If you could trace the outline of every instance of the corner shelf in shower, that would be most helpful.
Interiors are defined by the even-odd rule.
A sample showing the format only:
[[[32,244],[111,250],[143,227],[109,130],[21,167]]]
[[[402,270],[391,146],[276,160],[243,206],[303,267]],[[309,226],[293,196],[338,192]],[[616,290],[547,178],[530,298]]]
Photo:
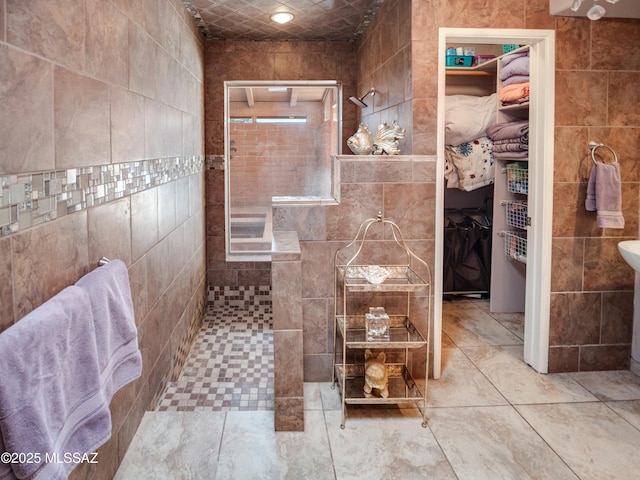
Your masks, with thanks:
[[[335,253],[335,274],[333,386],[339,385],[342,409],[341,429],[345,426],[347,404],[415,404],[422,414],[422,425],[427,427],[426,404],[431,313],[431,274],[428,265],[408,248],[400,230],[393,221],[384,219],[380,213],[376,218],[365,220],[361,225],[353,241]],[[373,283],[367,279],[367,270],[374,265],[360,265],[354,264],[367,240],[368,229],[375,225],[391,227],[391,233],[396,246],[403,250],[406,264],[376,265],[386,271],[387,277],[379,283]],[[389,352],[395,361],[386,364],[388,377],[389,396],[384,398],[378,396],[368,397],[364,394],[365,379],[364,353],[366,349]],[[389,314],[390,325],[390,340],[367,340],[365,308],[376,302],[382,303],[388,299],[392,305],[403,304],[402,311],[400,315]],[[429,303],[425,313],[427,334],[423,337],[410,318],[410,303],[418,294]],[[413,349],[424,349],[425,365],[424,386],[421,390],[414,379],[409,352]],[[413,267],[424,270],[425,274],[419,275]]]

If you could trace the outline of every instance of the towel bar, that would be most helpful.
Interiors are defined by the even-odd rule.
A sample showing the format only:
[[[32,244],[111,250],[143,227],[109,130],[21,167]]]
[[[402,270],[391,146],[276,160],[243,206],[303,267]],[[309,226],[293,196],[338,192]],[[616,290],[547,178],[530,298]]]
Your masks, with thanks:
[[[105,265],[110,262],[110,261],[111,260],[106,257],[102,257],[99,261],[99,266],[101,266]]]
[[[613,154],[614,158],[614,162],[612,163],[616,163],[618,162],[618,158],[616,153],[613,149],[613,148],[605,144],[592,141],[589,142],[589,147],[591,150],[591,156],[594,163],[598,163],[597,162],[595,158],[595,151],[599,148],[601,147],[609,149],[609,151]]]

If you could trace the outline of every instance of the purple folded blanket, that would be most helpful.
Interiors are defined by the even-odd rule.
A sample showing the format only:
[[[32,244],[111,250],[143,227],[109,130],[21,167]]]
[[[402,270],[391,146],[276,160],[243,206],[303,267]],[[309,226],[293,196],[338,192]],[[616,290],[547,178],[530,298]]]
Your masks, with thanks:
[[[524,143],[516,142],[510,142],[506,143],[494,144],[493,152],[517,152],[528,151],[528,144]]]
[[[528,160],[529,154],[528,149],[523,151],[509,151],[505,152],[495,151],[493,153],[494,158],[500,159],[515,160]]]
[[[529,65],[529,59],[528,55],[513,58],[511,61],[507,62],[504,61],[504,57],[501,65],[500,78],[503,81],[515,75],[528,77],[530,72]]]
[[[518,138],[509,138],[501,140],[494,140],[494,145],[505,144],[517,143],[518,144],[524,144],[528,145],[528,133]]]
[[[517,121],[495,124],[489,127],[486,133],[492,140],[496,141],[508,139],[517,139],[529,134],[529,124],[528,120],[524,120],[520,121]]]

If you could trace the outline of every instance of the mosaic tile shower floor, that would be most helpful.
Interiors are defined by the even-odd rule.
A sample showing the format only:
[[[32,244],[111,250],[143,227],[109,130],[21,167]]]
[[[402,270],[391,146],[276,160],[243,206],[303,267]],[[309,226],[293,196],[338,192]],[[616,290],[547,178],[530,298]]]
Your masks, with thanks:
[[[274,361],[271,305],[266,302],[242,303],[209,306],[202,325],[179,377],[177,381],[169,383],[157,407],[157,411],[250,411],[274,409]]]

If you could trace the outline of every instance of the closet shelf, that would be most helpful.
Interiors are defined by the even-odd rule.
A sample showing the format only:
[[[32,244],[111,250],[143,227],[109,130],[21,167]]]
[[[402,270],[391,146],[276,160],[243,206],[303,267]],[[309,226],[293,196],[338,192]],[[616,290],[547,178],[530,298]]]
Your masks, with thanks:
[[[498,110],[504,112],[519,112],[528,113],[529,106],[529,102],[525,102],[520,104],[506,105],[500,105],[498,106]]]
[[[472,69],[475,67],[448,67],[446,70],[446,75],[455,76],[487,76],[496,77],[496,70],[492,71],[476,70]]]

